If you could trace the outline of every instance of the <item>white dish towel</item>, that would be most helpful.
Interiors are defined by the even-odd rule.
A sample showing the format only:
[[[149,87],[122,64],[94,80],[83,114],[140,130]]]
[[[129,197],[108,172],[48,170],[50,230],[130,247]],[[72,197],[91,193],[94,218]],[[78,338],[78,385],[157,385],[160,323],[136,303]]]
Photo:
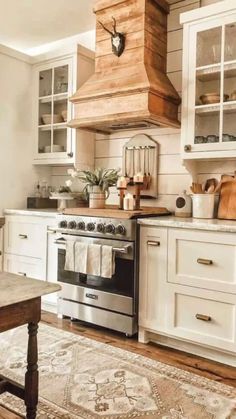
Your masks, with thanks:
[[[89,244],[78,241],[76,241],[74,247],[74,261],[75,259],[74,266],[74,271],[79,273],[86,274],[87,274],[87,270],[88,252],[88,245]]]
[[[115,272],[115,252],[113,252],[113,250],[112,246],[104,245],[102,246],[101,265],[101,275],[102,277],[111,279]]]
[[[74,253],[74,247],[75,241],[73,240],[67,240],[66,243],[66,252],[65,265],[64,269],[68,271],[74,271],[75,264]]]
[[[101,276],[101,248],[102,246],[98,244],[89,244],[88,246],[87,265],[87,274],[90,275],[97,276]]]

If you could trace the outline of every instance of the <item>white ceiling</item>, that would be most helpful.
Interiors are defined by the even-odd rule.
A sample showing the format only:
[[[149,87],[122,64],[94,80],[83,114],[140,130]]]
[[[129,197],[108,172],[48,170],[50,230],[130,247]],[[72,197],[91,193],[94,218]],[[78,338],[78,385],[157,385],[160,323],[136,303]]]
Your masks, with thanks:
[[[4,0],[0,0],[0,43],[23,52],[41,45],[48,43],[94,29],[95,22],[92,10],[93,6],[93,0]]]
[[[0,0],[0,43],[13,49],[33,55],[38,53],[38,47],[59,40],[92,30],[95,26],[95,17],[92,11],[94,0]],[[177,3],[184,0],[168,0],[169,4]]]

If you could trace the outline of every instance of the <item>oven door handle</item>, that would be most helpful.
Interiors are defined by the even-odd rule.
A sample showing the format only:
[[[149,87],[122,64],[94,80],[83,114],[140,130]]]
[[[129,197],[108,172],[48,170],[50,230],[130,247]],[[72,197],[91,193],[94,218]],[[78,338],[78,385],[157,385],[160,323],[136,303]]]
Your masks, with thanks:
[[[112,248],[114,252],[118,253],[127,254],[129,253],[129,250],[131,246],[129,245],[127,245],[123,247],[114,247]],[[61,238],[54,241],[55,244],[64,244],[62,245],[66,244],[66,239]]]
[[[120,248],[118,247],[113,247],[113,251],[118,253],[127,254],[129,253],[129,250],[131,246],[130,245],[126,245],[126,246]]]

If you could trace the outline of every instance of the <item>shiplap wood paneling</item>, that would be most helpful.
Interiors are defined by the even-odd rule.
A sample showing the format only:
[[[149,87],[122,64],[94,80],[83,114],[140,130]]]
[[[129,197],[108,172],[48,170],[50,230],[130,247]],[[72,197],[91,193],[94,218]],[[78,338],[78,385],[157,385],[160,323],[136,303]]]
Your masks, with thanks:
[[[174,209],[176,196],[184,189],[188,189],[191,183],[191,177],[182,164],[180,156],[180,130],[168,129],[154,129],[143,131],[150,136],[159,144],[159,164],[158,187],[158,199],[154,201],[152,200],[144,200],[145,205],[150,205],[165,206],[172,210]],[[180,13],[197,8],[200,5],[199,0],[186,0],[171,3],[171,11],[168,20],[168,74],[171,81],[177,91],[181,94],[182,86],[182,42],[183,32],[179,22],[179,17]],[[124,132],[116,133],[108,137],[100,135],[96,138],[95,167],[105,167],[109,168],[113,167],[122,168],[122,149],[124,145],[131,137],[139,132],[131,131],[133,132]],[[113,188],[109,199],[109,203],[117,203],[117,196],[116,192]]]
[[[172,210],[175,208],[175,200],[178,194],[184,189],[188,190],[192,180],[190,175],[182,165],[180,154],[180,130],[167,128],[165,129],[150,129],[143,132],[155,139],[159,145],[159,155],[158,196],[158,200],[145,200],[143,204],[148,205],[165,206]],[[183,32],[179,22],[179,17],[180,13],[200,7],[200,1],[201,0],[169,0],[170,8],[171,12],[168,21],[168,76],[176,89],[181,95],[182,85],[182,42]],[[95,162],[96,167],[122,168],[122,149],[125,143],[134,135],[141,133],[138,131],[126,132],[122,131],[111,135],[112,136],[98,135],[96,139]],[[209,162],[209,161],[198,163],[198,180],[202,182],[211,177],[216,177],[219,179],[222,173],[233,173],[236,168],[235,162],[228,162],[224,160],[216,162]],[[52,184],[56,186],[63,185],[68,176],[65,168],[52,168]],[[118,198],[115,188],[111,188],[109,203],[118,203]],[[214,2],[214,0],[202,0],[201,4],[206,5]]]

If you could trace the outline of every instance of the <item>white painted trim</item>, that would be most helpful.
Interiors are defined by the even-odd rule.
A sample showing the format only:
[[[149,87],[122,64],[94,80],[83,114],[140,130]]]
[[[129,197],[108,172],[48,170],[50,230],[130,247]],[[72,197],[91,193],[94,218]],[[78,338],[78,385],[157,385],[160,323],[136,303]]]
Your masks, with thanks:
[[[169,335],[165,333],[161,332],[161,336],[159,333],[147,328],[139,328],[139,342],[146,343],[151,342],[171,348],[190,353],[218,362],[235,367],[236,365],[236,356],[231,352],[225,351],[223,352],[213,348],[200,345],[191,342],[186,339],[180,338],[174,338]]]
[[[236,10],[236,5],[235,0],[225,0],[208,6],[207,6],[194,10],[183,13],[180,16],[180,23],[182,24],[191,22],[202,19],[208,17],[212,17],[216,16],[221,13],[225,13]]]
[[[10,57],[24,62],[28,64],[32,64],[32,59],[30,56],[18,51],[8,47],[1,44],[0,45],[0,54],[6,55]]]

